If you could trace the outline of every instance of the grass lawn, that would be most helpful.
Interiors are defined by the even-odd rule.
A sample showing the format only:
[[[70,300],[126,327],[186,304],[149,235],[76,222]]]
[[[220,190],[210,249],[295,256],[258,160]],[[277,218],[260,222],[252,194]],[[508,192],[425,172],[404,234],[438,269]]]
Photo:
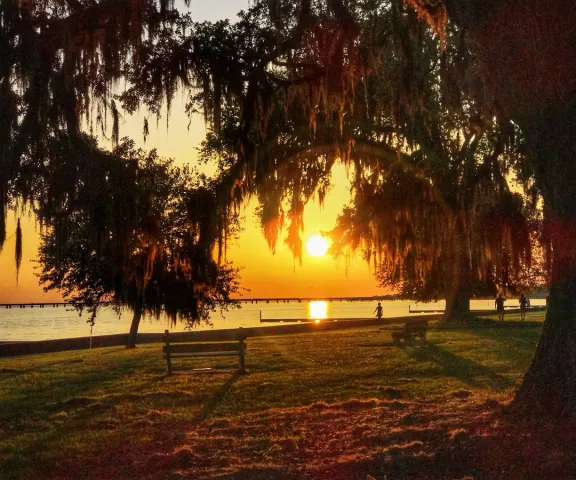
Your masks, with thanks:
[[[525,322],[510,314],[503,325],[488,317],[454,329],[430,329],[427,346],[396,348],[391,341],[392,327],[371,327],[318,333],[247,339],[247,375],[217,374],[166,377],[159,345],[145,345],[129,352],[120,347],[0,359],[0,479],[86,478],[115,479],[174,478],[217,479],[343,479],[452,478],[549,478],[531,475],[529,467],[520,467],[527,454],[535,458],[548,453],[523,451],[502,455],[499,446],[513,448],[519,442],[503,441],[501,406],[510,400],[530,362],[540,332],[543,313],[531,313]],[[226,364],[229,360],[214,358],[194,361],[194,366]],[[563,474],[567,460],[564,456],[554,472]],[[174,360],[174,368],[187,367],[188,360]],[[516,424],[507,423],[505,433],[509,437]],[[525,441],[539,441],[533,435]],[[487,452],[496,451],[495,460]]]

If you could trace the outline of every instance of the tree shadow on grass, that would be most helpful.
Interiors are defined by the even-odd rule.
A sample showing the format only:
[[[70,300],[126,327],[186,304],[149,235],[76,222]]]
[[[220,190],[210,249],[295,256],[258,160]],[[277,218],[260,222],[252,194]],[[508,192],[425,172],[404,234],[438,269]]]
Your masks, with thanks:
[[[507,320],[501,321],[483,317],[475,317],[468,320],[465,325],[470,328],[485,329],[491,329],[495,328],[504,329],[517,328],[521,329],[542,328],[543,323],[542,322],[527,320],[522,321],[520,320]]]
[[[242,374],[238,372],[234,374],[222,385],[219,388],[210,399],[209,398],[202,409],[195,419],[195,421],[199,423],[211,414],[223,400],[228,393],[231,389],[233,385],[238,379]]]
[[[514,386],[514,382],[490,368],[468,359],[456,355],[433,344],[427,344],[420,347],[406,350],[407,354],[415,360],[433,362],[439,365],[446,375],[457,378],[466,383],[472,387],[481,388],[489,388],[495,390],[501,391]]]
[[[535,342],[539,337],[543,325],[541,322],[529,321],[501,321],[480,317],[467,321],[468,330],[475,335],[480,337],[499,342],[503,342],[510,344],[516,348],[526,348],[533,352]]]
[[[82,363],[84,361],[81,359],[68,359],[59,361],[40,364],[35,366],[23,369],[0,368],[0,381],[6,380],[12,377],[22,375],[27,373],[36,372],[42,371],[43,369],[57,365],[61,365]]]

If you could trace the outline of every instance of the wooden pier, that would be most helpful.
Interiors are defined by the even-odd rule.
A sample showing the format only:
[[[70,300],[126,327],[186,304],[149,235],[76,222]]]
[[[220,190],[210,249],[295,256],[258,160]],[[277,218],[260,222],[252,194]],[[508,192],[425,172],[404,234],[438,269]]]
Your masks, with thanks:
[[[312,318],[270,318],[266,319],[260,318],[260,323],[309,323],[332,322],[340,322],[344,321],[349,322],[353,322],[355,321],[360,322],[368,320],[374,320],[375,317],[363,317],[361,318],[320,318],[316,319]],[[381,320],[385,320],[384,318]]]
[[[36,308],[54,307],[67,306],[72,304],[64,302],[52,302],[34,303],[30,303],[26,302],[24,303],[8,303],[0,304],[0,308],[10,309],[13,308],[31,308],[38,307]]]
[[[443,313],[445,309],[412,309],[409,304],[409,313],[414,314],[437,313]],[[470,310],[470,314],[474,315],[491,314],[497,314],[496,309],[490,308],[482,309]],[[505,306],[505,313],[519,313],[520,311],[519,306]],[[525,310],[528,312],[543,311],[547,309],[547,306],[533,306]]]
[[[237,298],[232,300],[237,302],[246,304],[271,303],[298,303],[318,301],[335,302],[379,301],[386,300],[393,300],[393,298],[386,296],[380,297],[335,297],[315,298],[311,297],[307,298],[287,297],[261,298]],[[49,307],[72,306],[72,304],[65,302],[19,302],[17,303],[0,303],[0,308],[4,308],[8,309],[13,308],[42,308]]]

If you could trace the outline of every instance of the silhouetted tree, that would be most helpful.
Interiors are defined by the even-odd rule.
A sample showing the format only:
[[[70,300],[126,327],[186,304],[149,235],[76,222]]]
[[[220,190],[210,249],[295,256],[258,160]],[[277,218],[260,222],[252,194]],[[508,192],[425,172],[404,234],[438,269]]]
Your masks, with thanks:
[[[542,334],[533,360],[515,400],[515,405],[532,412],[563,415],[576,409],[576,351],[574,347],[576,342],[576,222],[576,163],[574,156],[576,141],[576,51],[573,44],[576,31],[576,10],[572,1],[517,0],[409,0],[421,14],[431,20],[441,33],[447,15],[466,30],[477,46],[482,68],[479,73],[486,83],[501,118],[512,118],[522,128],[536,183],[544,198],[545,226],[551,246],[551,281],[549,306]]]
[[[177,188],[165,165],[152,154],[145,158],[127,142],[112,154],[101,149],[82,130],[100,130],[118,144],[120,113],[115,98],[117,83],[138,59],[144,57],[149,46],[173,30],[179,17],[172,0],[8,0],[0,3],[0,181],[0,248],[5,238],[5,220],[8,203],[29,205],[47,232],[41,261],[46,261],[44,279],[56,287],[61,287],[86,308],[96,308],[103,297],[133,308],[135,313],[130,343],[133,344],[142,310],[163,309],[170,314],[180,314],[192,320],[206,317],[206,308],[224,303],[236,291],[235,270],[212,259],[216,243],[221,258],[228,210],[212,199],[215,193],[206,187],[202,196],[191,187]],[[150,294],[154,279],[172,287],[170,292],[156,288],[155,305]],[[186,228],[166,220],[179,211],[179,225],[188,217]],[[16,253],[17,267],[21,254],[17,247]],[[73,290],[74,281],[84,290]],[[180,298],[168,299],[177,290]]]
[[[52,227],[48,227],[40,249],[41,281],[47,290],[58,289],[80,310],[85,309],[93,316],[101,304],[108,303],[119,308],[127,306],[134,311],[127,347],[134,348],[141,315],[146,312],[159,317],[163,312],[174,321],[179,317],[191,325],[198,320],[207,321],[211,311],[237,305],[230,297],[238,292],[238,273],[230,264],[220,263],[211,257],[216,248],[214,231],[219,228],[218,204],[209,183],[185,170],[174,168],[170,162],[159,159],[154,151],[147,154],[134,148],[127,140],[92,166],[92,174],[100,173],[102,180],[97,191],[90,185],[78,185],[75,206]]]
[[[396,162],[390,163],[357,156],[352,184],[354,195],[353,205],[344,212],[332,234],[335,254],[351,248],[363,248],[366,259],[373,261],[380,280],[388,286],[401,286],[401,294],[423,300],[446,298],[445,322],[459,321],[469,313],[469,303],[474,287],[481,283],[496,285],[502,261],[506,258],[510,267],[517,271],[522,263],[529,264],[530,247],[527,224],[523,217],[521,196],[511,193],[506,176],[519,157],[514,125],[480,116],[483,106],[469,86],[469,70],[474,70],[475,63],[460,31],[453,29],[445,36],[443,50],[419,22],[416,15],[398,5],[380,18],[379,28],[397,32],[386,41],[391,58],[381,61],[364,80],[364,106],[359,101],[352,115],[348,116],[354,146],[366,141],[396,150]]]

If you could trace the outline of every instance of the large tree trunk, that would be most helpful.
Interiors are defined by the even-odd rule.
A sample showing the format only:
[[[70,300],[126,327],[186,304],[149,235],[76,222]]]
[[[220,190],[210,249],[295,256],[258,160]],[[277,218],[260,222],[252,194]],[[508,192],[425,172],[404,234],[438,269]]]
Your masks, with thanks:
[[[552,245],[552,272],[549,308],[535,355],[514,402],[515,406],[530,411],[537,411],[555,415],[564,415],[570,411],[576,411],[576,99],[559,104],[550,104],[535,115],[521,119],[522,124],[533,159],[536,179],[542,190],[546,212],[545,219],[545,228],[549,234]]]
[[[559,228],[559,233],[564,233],[567,243],[560,245],[555,241],[554,253],[555,257],[553,272],[554,278],[550,293],[550,301],[542,333],[532,362],[512,405],[524,412],[554,416],[564,416],[576,410],[576,250],[576,227],[573,223]],[[563,259],[556,257],[559,248],[565,250],[568,243],[573,248],[569,255],[562,255]]]
[[[452,249],[446,261],[445,285],[444,289],[446,297],[446,305],[444,314],[440,323],[447,324],[462,323],[470,314],[471,283],[470,260],[469,253],[465,236],[463,232],[463,227],[458,223],[454,233],[454,237],[452,243]]]
[[[143,311],[143,306],[141,302],[138,302],[135,307],[127,344],[126,347],[128,349],[132,349],[136,347],[136,343],[138,330]]]

